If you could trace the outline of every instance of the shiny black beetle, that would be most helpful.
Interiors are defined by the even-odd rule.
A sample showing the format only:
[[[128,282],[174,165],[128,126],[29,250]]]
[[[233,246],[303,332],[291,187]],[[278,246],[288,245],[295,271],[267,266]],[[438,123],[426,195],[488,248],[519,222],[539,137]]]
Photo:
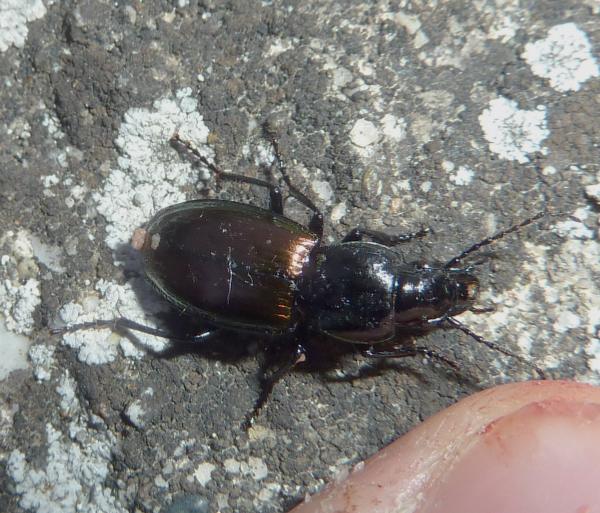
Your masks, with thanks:
[[[270,210],[224,200],[196,200],[173,205],[155,215],[144,230],[137,232],[133,245],[143,254],[147,277],[166,298],[180,309],[203,320],[210,329],[189,339],[193,341],[202,341],[220,329],[259,333],[289,340],[289,361],[264,381],[262,394],[252,414],[251,420],[263,405],[275,382],[306,356],[312,336],[321,335],[360,347],[365,355],[371,357],[406,357],[420,354],[441,360],[456,368],[455,363],[438,353],[407,340],[406,333],[441,328],[459,329],[479,342],[526,363],[544,377],[539,367],[506,349],[475,334],[454,318],[461,313],[490,311],[474,307],[480,285],[469,267],[459,266],[466,256],[542,217],[541,213],[481,241],[444,263],[407,262],[393,246],[426,235],[427,229],[406,235],[393,236],[373,230],[353,229],[338,244],[323,246],[323,216],[311,200],[291,184],[280,157],[277,142],[273,141],[277,164],[291,195],[313,212],[308,228],[287,218],[283,214],[282,193],[278,187],[266,181],[221,171],[176,134],[171,141],[172,145],[196,164],[204,164],[219,177],[266,187],[270,192]],[[165,331],[144,326],[123,318],[70,326],[67,330],[106,325],[137,330],[168,338],[173,336]]]

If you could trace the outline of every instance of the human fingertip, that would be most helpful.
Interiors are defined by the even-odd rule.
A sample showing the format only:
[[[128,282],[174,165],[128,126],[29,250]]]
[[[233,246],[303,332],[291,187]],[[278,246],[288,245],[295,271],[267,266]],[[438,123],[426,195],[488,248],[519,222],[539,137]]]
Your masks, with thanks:
[[[600,430],[600,388],[568,381],[533,381],[499,386],[468,397],[432,417],[357,467],[347,479],[330,487],[294,509],[293,513],[339,513],[343,512],[368,513],[416,512],[423,513],[510,513],[540,511],[547,513],[573,511],[600,512]]]

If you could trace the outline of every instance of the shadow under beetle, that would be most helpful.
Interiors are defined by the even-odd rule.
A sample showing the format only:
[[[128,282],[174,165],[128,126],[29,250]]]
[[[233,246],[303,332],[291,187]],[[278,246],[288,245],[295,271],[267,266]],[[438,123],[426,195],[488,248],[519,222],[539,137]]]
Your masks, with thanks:
[[[261,186],[270,190],[270,210],[225,200],[193,200],[167,207],[155,215],[144,230],[136,231],[133,244],[142,254],[148,279],[169,301],[185,313],[198,317],[211,327],[208,331],[184,338],[188,341],[203,342],[221,329],[260,333],[288,341],[289,355],[285,364],[263,380],[261,393],[246,423],[251,424],[266,401],[275,383],[298,363],[307,359],[311,336],[320,335],[355,346],[366,356],[375,358],[423,355],[440,360],[457,369],[457,364],[437,352],[406,339],[406,334],[440,328],[458,329],[478,342],[527,364],[544,379],[542,368],[509,350],[474,333],[454,317],[466,311],[479,313],[491,310],[474,307],[480,285],[470,266],[459,265],[468,255],[541,218],[544,214],[540,213],[471,246],[445,263],[407,262],[395,246],[426,235],[427,229],[404,235],[389,235],[378,231],[354,228],[338,244],[323,245],[323,215],[311,200],[291,183],[279,153],[277,141],[272,140],[276,163],[291,195],[313,212],[307,227],[284,217],[281,189],[266,181],[222,171],[204,157],[190,144],[175,134],[171,140],[172,146],[196,165],[205,165],[220,178]],[[54,330],[60,332],[105,326],[137,330],[149,334],[173,339],[172,334],[164,330],[148,327],[124,318],[84,323]]]

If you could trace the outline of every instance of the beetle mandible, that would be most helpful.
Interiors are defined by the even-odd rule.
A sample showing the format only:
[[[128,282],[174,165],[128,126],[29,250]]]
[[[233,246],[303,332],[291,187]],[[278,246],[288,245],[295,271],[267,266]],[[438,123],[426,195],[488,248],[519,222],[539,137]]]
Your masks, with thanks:
[[[491,309],[475,307],[480,284],[471,267],[460,265],[468,255],[542,218],[542,212],[474,244],[446,262],[408,262],[395,246],[427,235],[427,229],[404,235],[392,235],[368,229],[354,228],[339,243],[323,245],[323,215],[312,201],[292,184],[279,151],[278,141],[272,137],[275,162],[290,194],[313,213],[307,227],[284,216],[282,190],[277,186],[264,180],[222,171],[176,133],[171,139],[171,145],[197,165],[204,165],[220,178],[261,186],[269,190],[270,209],[224,200],[192,200],[167,207],[156,214],[145,228],[136,231],[132,245],[142,253],[147,278],[165,298],[181,310],[203,320],[210,329],[185,339],[200,343],[222,329],[257,333],[288,341],[289,354],[284,365],[263,380],[261,394],[245,424],[251,423],[265,403],[275,383],[298,363],[309,357],[311,336],[322,335],[344,344],[354,344],[366,356],[375,358],[423,355],[440,360],[455,368],[456,364],[440,353],[402,338],[403,333],[441,328],[458,329],[478,342],[527,364],[544,379],[544,372],[540,367],[507,349],[476,334],[454,317],[466,311],[481,313]],[[136,330],[167,338],[174,338],[168,331],[142,325],[125,318],[82,323],[53,330],[59,332],[104,326]]]

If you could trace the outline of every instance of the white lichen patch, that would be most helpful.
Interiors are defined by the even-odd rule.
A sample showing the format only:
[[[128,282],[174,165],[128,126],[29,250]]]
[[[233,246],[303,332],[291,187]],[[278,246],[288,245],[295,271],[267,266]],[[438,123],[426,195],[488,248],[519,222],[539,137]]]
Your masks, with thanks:
[[[60,183],[60,180],[58,176],[54,174],[49,174],[51,175],[44,175],[40,177],[40,181],[41,181],[44,188],[50,188]]]
[[[273,38],[271,42],[270,47],[266,50],[265,55],[272,58],[277,56],[289,50],[294,48],[298,43],[298,41],[290,38],[289,39]]]
[[[586,196],[594,201],[598,204],[600,205],[600,183],[595,183],[597,184],[590,185],[585,187],[585,192]]]
[[[600,375],[600,337],[594,337],[589,340],[585,347],[586,352],[590,357],[588,363],[589,369],[597,375]],[[600,380],[595,380],[596,384]]]
[[[20,497],[19,502],[20,508],[38,513],[70,513],[76,511],[83,511],[93,513],[125,513],[126,510],[113,495],[109,487],[105,485],[110,466],[112,449],[115,443],[114,437],[103,425],[100,430],[90,426],[103,424],[100,418],[86,414],[80,405],[76,395],[74,382],[66,372],[61,379],[57,391],[61,397],[61,413],[68,423],[65,435],[50,423],[46,424],[46,460],[44,465],[35,465],[28,460],[27,449],[12,449],[7,464],[7,473],[14,482],[16,492]]]
[[[431,181],[426,181],[421,183],[419,188],[420,188],[422,192],[427,193],[432,189],[432,185],[433,185]]]
[[[23,48],[28,32],[27,23],[45,16],[46,9],[42,0],[3,0],[0,4],[0,52],[6,51],[9,47],[13,45],[18,48]]]
[[[141,430],[145,426],[145,422],[144,417],[146,413],[139,399],[128,405],[124,413],[128,420],[135,426]]]
[[[66,416],[73,416],[77,414],[80,408],[79,402],[76,393],[76,384],[74,379],[69,374],[68,370],[65,370],[64,374],[60,376],[59,383],[56,390],[61,399],[60,402],[60,409],[62,414]]]
[[[228,458],[223,461],[223,466],[225,470],[228,474],[239,474],[240,472],[240,463],[239,461],[234,459],[235,458]]]
[[[485,52],[488,35],[479,28],[471,27],[466,25],[454,16],[448,17],[448,25],[445,34],[440,43],[430,48],[424,48],[418,55],[419,59],[426,65],[440,67],[451,66],[456,68],[466,70],[471,64],[474,56]]]
[[[590,239],[594,238],[594,231],[586,226],[584,222],[592,212],[592,210],[588,205],[575,210],[568,218],[556,224],[557,233],[562,236],[580,239]]]
[[[447,172],[447,173],[451,173],[456,167],[455,163],[451,161],[445,160],[441,162],[441,165],[443,170]]]
[[[509,15],[505,15],[504,10],[499,10],[494,17],[493,22],[488,31],[488,36],[492,39],[498,39],[504,43],[509,42],[516,35],[517,31],[520,27],[520,25],[514,18]]]
[[[321,204],[327,205],[331,205],[334,196],[334,192],[332,187],[328,181],[324,180],[311,180],[311,188],[313,192],[316,196]]]
[[[248,462],[243,462],[240,467],[241,472],[246,475],[250,475],[254,479],[257,481],[264,479],[268,476],[268,468],[265,462],[261,458],[253,457],[249,457]]]
[[[37,381],[46,381],[50,379],[52,370],[54,367],[55,362],[54,357],[55,347],[42,344],[38,344],[31,347],[28,352],[29,359],[33,367],[33,372],[34,376]]]
[[[39,269],[35,261],[33,247],[28,233],[24,229],[17,232],[9,231],[0,239],[0,246],[9,247],[9,253],[0,256],[0,313],[3,317],[7,329],[13,332],[21,334],[28,334],[32,331],[34,324],[33,314],[40,303],[40,285],[38,279]]]
[[[212,473],[216,468],[214,464],[207,462],[203,462],[198,465],[195,470],[193,474],[195,480],[203,486],[206,486],[210,482]]]
[[[64,134],[60,128],[60,123],[54,111],[50,109],[43,113],[42,125],[46,128],[50,136],[56,139],[64,139]]]
[[[201,115],[196,111],[197,101],[192,97],[191,87],[177,93],[176,98],[165,98],[155,101],[152,110],[137,108],[130,109],[125,115],[116,143],[123,155],[118,160],[118,167],[111,170],[100,193],[94,194],[99,213],[108,220],[106,243],[113,250],[122,244],[127,244],[134,230],[162,208],[186,200],[183,188],[197,182],[200,178],[198,170],[182,159],[169,143],[171,137],[178,131],[181,138],[194,144],[200,153],[211,158],[212,152],[206,144],[209,131]]]
[[[143,391],[140,398],[135,400],[128,405],[125,410],[125,415],[130,422],[139,429],[143,429],[146,424],[147,411],[146,408],[148,400],[154,396],[154,390],[150,387]]]
[[[546,38],[527,44],[522,56],[529,65],[533,73],[540,77],[549,79],[551,87],[560,92],[578,91],[584,82],[591,78],[600,76],[598,66],[592,54],[592,49],[587,35],[572,22],[551,27]]]
[[[398,118],[391,114],[387,114],[381,119],[382,132],[386,138],[393,142],[398,142],[402,140],[406,137],[407,130],[407,126],[406,122],[404,118]]]
[[[407,13],[402,11],[399,11],[393,15],[393,19],[396,24],[406,30],[406,31],[413,39],[413,44],[416,49],[418,49],[428,43],[429,39],[423,30],[421,21],[416,14]]]
[[[519,109],[515,101],[501,97],[490,101],[488,106],[478,118],[485,137],[488,142],[490,150],[501,158],[518,161],[520,163],[525,163],[529,161],[528,154],[542,150],[541,142],[548,137],[550,132],[547,127],[546,112],[545,106],[534,110],[525,110]]]
[[[474,171],[470,168],[466,166],[459,166],[455,173],[450,174],[448,178],[451,182],[457,185],[461,186],[468,185],[472,182],[474,175]]]
[[[343,202],[338,203],[332,208],[329,216],[332,223],[336,223],[342,220],[346,216],[347,212],[347,206],[345,201],[341,201]]]
[[[260,491],[257,496],[258,501],[265,502],[272,501],[275,496],[280,493],[281,489],[281,485],[277,483],[266,483],[264,487]]]
[[[156,327],[154,320],[150,315],[159,313],[164,306],[162,302],[148,303],[143,310],[134,291],[136,287],[144,287],[142,280],[133,280],[125,285],[120,285],[102,280],[96,284],[97,295],[87,297],[80,303],[71,302],[60,309],[59,315],[63,323],[69,325],[93,321],[101,319],[110,320],[121,316],[147,326]],[[130,357],[140,357],[144,354],[140,346],[145,346],[155,351],[161,351],[169,344],[165,339],[137,332],[134,335],[141,345],[134,345],[130,340],[115,333],[109,328],[99,328],[74,331],[63,335],[62,340],[64,344],[77,350],[79,361],[89,364],[103,364],[113,361],[117,355],[117,350],[120,346],[125,356]]]
[[[350,141],[356,146],[360,148],[365,148],[378,142],[381,138],[381,134],[375,124],[365,119],[358,119],[353,125],[349,133]]]

